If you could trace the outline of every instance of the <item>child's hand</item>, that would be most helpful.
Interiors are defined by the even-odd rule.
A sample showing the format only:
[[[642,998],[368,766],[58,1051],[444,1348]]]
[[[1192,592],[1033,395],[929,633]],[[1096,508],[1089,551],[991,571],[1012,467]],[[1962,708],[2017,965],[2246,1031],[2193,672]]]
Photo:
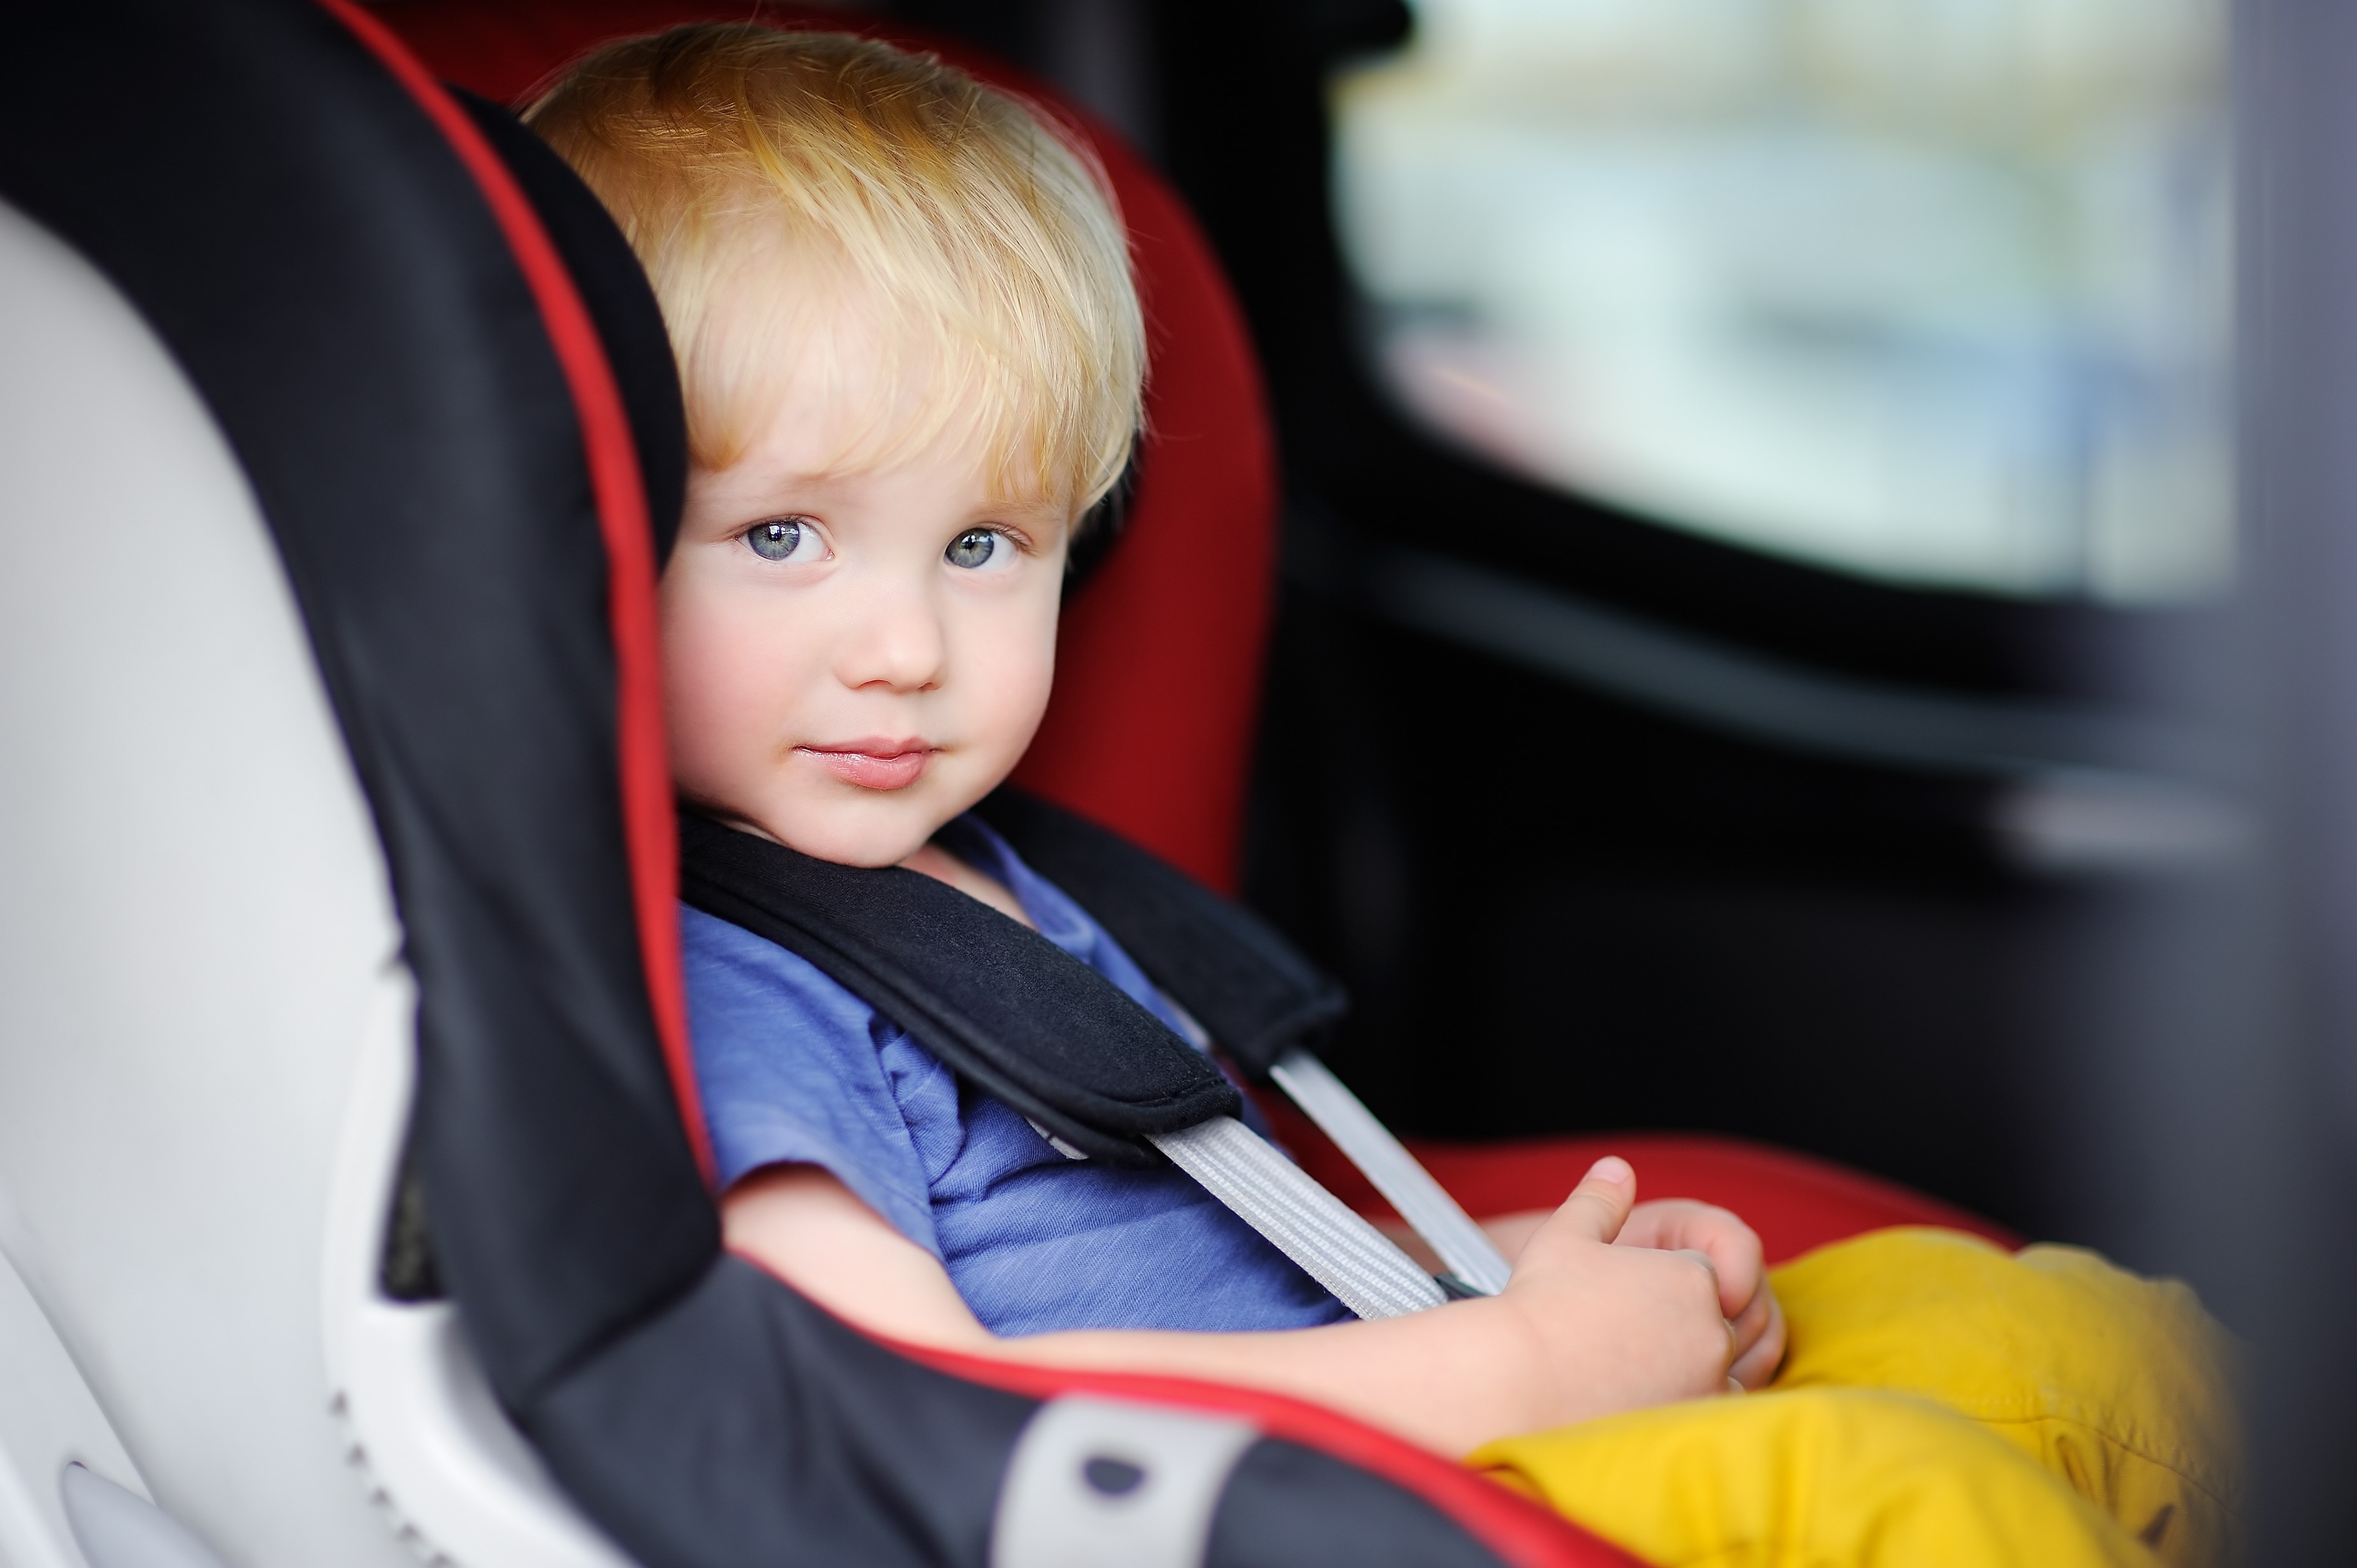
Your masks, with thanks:
[[[1625,1160],[1610,1156],[1598,1161],[1567,1200],[1527,1240],[1501,1303],[1517,1308],[1539,1346],[1542,1366],[1552,1369],[1556,1420],[1566,1421],[1727,1391],[1738,1336],[1722,1308],[1722,1280],[1706,1246],[1611,1245],[1624,1236],[1635,1200],[1635,1175]],[[1730,1230],[1697,1222],[1689,1230],[1673,1226],[1663,1235],[1715,1240],[1738,1265],[1742,1248]],[[1745,1300],[1758,1290],[1758,1243],[1754,1237]]]
[[[1717,1281],[1721,1310],[1734,1330],[1737,1350],[1728,1374],[1748,1390],[1764,1386],[1779,1367],[1786,1346],[1786,1324],[1767,1277],[1760,1241],[1755,1232],[1732,1212],[1691,1199],[1665,1199],[1636,1204],[1616,1239],[1618,1245],[1700,1252],[1709,1259]]]

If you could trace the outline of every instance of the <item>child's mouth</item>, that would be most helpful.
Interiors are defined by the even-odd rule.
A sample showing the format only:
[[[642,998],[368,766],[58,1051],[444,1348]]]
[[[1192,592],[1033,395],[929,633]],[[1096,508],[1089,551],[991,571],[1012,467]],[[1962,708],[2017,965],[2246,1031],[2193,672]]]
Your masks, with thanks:
[[[877,790],[896,790],[911,785],[921,776],[936,748],[919,739],[889,739],[872,737],[835,746],[804,746],[796,748],[812,757],[844,781],[860,788]]]

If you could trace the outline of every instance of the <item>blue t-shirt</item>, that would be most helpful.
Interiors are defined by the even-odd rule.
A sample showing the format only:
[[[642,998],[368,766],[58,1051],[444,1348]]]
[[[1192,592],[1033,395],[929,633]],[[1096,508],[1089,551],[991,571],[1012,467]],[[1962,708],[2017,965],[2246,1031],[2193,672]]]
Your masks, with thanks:
[[[1066,1158],[1017,1111],[959,1079],[903,1031],[801,957],[723,919],[683,907],[682,929],[693,1055],[723,1185],[769,1164],[802,1161],[826,1168],[905,1236],[938,1256],[979,1320],[1002,1336],[1075,1328],[1281,1329],[1348,1319],[1348,1309],[1175,1166],[1139,1170]],[[1185,1036],[1193,1032],[1111,937],[1063,893],[1028,869],[991,830],[969,817],[944,829],[943,843],[1011,889],[1042,936],[1082,961]]]

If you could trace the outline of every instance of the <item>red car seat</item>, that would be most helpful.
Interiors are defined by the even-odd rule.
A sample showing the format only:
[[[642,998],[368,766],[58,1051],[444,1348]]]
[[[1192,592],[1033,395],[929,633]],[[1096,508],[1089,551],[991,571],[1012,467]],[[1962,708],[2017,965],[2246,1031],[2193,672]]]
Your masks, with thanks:
[[[1060,638],[1058,689],[1046,724],[1018,781],[1125,834],[1223,891],[1233,891],[1264,646],[1274,603],[1277,494],[1270,420],[1244,322],[1206,242],[1172,189],[1114,134],[1002,65],[947,44],[842,14],[757,5],[749,16],[783,26],[855,28],[941,49],[971,69],[1053,106],[1090,137],[1110,174],[1129,227],[1150,328],[1149,439],[1140,455],[1127,526],[1116,546],[1069,607]],[[1900,1224],[1944,1225],[2017,1242],[2001,1226],[1890,1183],[1789,1152],[1727,1139],[1651,1133],[1473,1145],[1411,1141],[1428,1167],[1476,1215],[1551,1206],[1603,1152],[1632,1155],[1647,1195],[1696,1197],[1742,1212],[1777,1260],[1866,1230]],[[747,8],[687,0],[394,0],[379,12],[437,75],[500,102],[519,102],[570,59],[605,39],[701,19],[747,20]],[[1306,1120],[1275,1108],[1297,1155],[1331,1188],[1372,1214],[1389,1214],[1381,1197]],[[1220,550],[1197,547],[1216,533]]]

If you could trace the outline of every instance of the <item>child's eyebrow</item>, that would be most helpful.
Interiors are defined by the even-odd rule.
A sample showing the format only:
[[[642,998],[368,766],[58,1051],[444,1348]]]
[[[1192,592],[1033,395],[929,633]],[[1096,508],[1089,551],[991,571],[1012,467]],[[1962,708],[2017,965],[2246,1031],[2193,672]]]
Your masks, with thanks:
[[[984,502],[985,509],[1014,515],[1026,515],[1044,519],[1066,520],[1071,516],[1072,508],[1053,498],[994,498]]]

